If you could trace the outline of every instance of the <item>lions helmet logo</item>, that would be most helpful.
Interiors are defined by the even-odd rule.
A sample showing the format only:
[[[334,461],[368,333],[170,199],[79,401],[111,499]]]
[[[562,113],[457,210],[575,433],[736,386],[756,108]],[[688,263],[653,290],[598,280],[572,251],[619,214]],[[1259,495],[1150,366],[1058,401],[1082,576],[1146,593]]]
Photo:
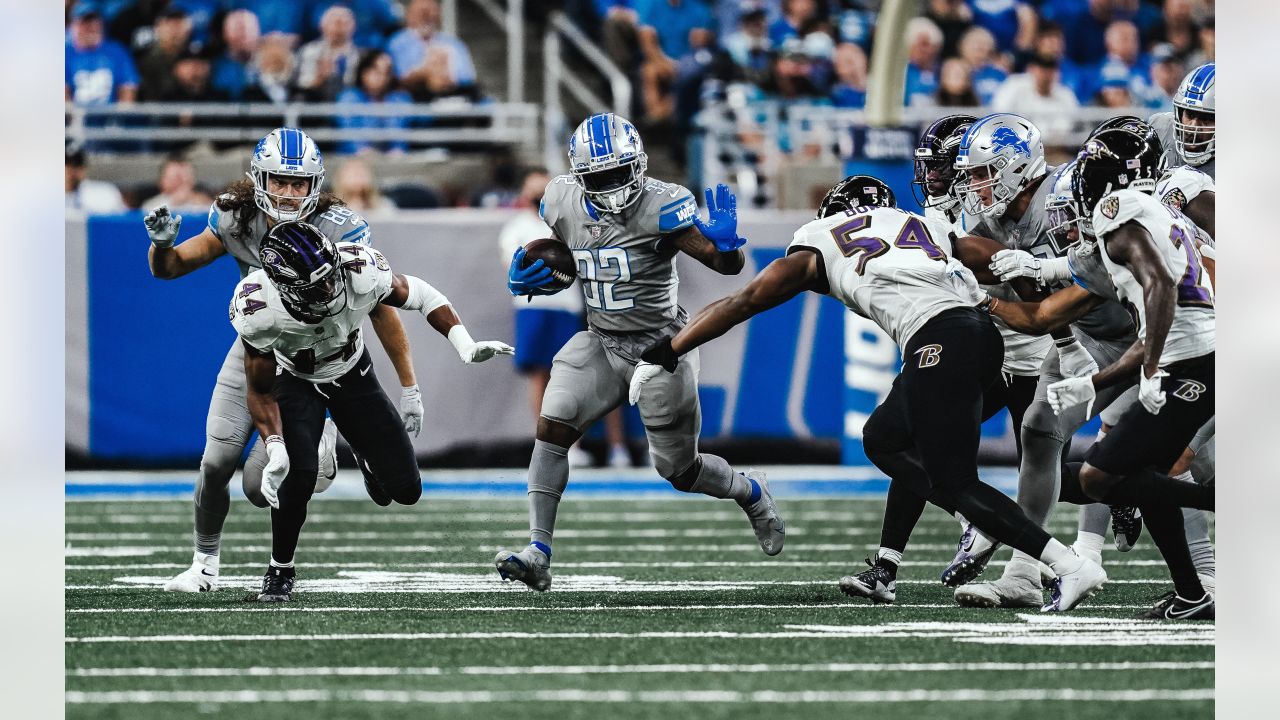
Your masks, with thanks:
[[[1019,137],[1013,129],[1006,127],[999,127],[992,135],[992,146],[993,152],[998,152],[1006,148],[1011,148],[1017,153],[1025,156],[1031,158],[1031,150],[1029,142]]]
[[[1177,210],[1182,210],[1187,203],[1187,198],[1180,188],[1173,188],[1165,194],[1161,201],[1165,205]]]
[[[1103,200],[1101,207],[1101,212],[1103,216],[1109,219],[1113,219],[1118,215],[1119,207],[1119,199],[1114,196],[1109,196]]]

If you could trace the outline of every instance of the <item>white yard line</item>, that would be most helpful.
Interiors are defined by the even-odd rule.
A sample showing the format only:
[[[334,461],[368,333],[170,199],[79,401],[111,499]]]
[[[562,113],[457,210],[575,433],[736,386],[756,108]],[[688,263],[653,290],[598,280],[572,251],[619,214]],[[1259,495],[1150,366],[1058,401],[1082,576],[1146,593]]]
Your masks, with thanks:
[[[662,604],[619,606],[491,606],[435,607],[410,606],[392,607],[307,607],[299,606],[265,607],[249,605],[170,608],[145,607],[127,608],[75,608],[66,610],[66,614],[186,614],[255,613],[354,614],[392,612],[417,612],[421,613],[450,612],[500,613],[509,612],[594,613],[647,611],[659,612],[670,611],[704,611],[766,609],[826,610],[855,612],[876,611],[888,607],[912,609],[959,609],[957,604],[921,604],[899,603],[887,606],[850,601],[842,604],[730,604],[668,605]],[[1110,609],[1145,609],[1151,605],[1103,605],[1089,604],[1084,608],[1089,610]]]
[[[1094,690],[1051,688],[1027,688],[1011,690],[997,690],[809,691],[764,691],[743,692],[719,690],[696,691],[666,690],[645,691],[573,689],[514,691],[328,690],[121,691],[99,692],[68,691],[65,700],[70,704],[152,704],[156,703],[215,704],[282,702],[334,702],[424,704],[526,703],[535,702],[590,703],[766,703],[789,704],[835,703],[966,702],[1052,701],[1139,702],[1155,701],[1178,702],[1213,700],[1214,688],[1181,689]]]
[[[555,569],[589,568],[622,569],[669,568],[679,569],[706,568],[724,568],[726,563],[718,561],[681,561],[659,562],[599,561],[595,562],[556,562]],[[474,569],[479,566],[476,562],[432,562],[409,563],[365,562],[331,563],[306,563],[305,567],[311,569],[364,569],[377,568],[400,569]],[[736,561],[731,564],[735,568],[779,568],[782,564],[789,568],[839,568],[853,570],[857,569],[857,563],[842,560],[838,561],[789,561],[781,564],[777,561]],[[65,571],[110,571],[160,569],[184,570],[190,563],[87,564],[69,564],[65,564]],[[1111,560],[1104,563],[1104,567],[1165,567],[1163,560]],[[945,560],[927,561],[921,560],[900,562],[899,567],[921,567],[940,568],[947,564]],[[261,569],[263,565],[259,563],[221,563],[220,570],[243,569]]]
[[[851,672],[868,673],[897,672],[979,672],[1032,671],[1047,672],[1070,671],[1141,671],[1214,670],[1215,662],[1108,662],[1088,663],[1066,662],[1016,663],[983,662],[967,663],[821,663],[799,664],[669,664],[623,665],[410,667],[281,667],[165,668],[157,667],[73,668],[67,670],[67,677],[104,678],[137,677],[199,678],[224,677],[356,677],[470,675],[580,675],[710,673],[810,673]]]

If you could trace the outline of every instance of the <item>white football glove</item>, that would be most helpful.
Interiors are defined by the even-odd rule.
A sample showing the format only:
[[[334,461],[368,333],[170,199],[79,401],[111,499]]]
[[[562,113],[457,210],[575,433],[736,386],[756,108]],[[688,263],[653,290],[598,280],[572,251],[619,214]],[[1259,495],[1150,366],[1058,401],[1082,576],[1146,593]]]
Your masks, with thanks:
[[[643,385],[659,374],[665,372],[664,368],[659,365],[642,361],[637,364],[630,383],[628,397],[629,403],[634,406],[640,398]]]
[[[1159,370],[1151,377],[1147,378],[1144,371],[1139,369],[1140,380],[1138,398],[1145,409],[1153,415],[1157,415],[1165,404],[1167,400],[1166,395],[1162,388],[1162,379],[1168,376],[1167,371]]]
[[[993,255],[989,268],[997,275],[1001,281],[1008,281],[1014,278],[1025,277],[1034,279],[1038,285],[1043,285],[1040,259],[1023,250],[1003,249]]]
[[[1086,404],[1085,415],[1089,417],[1096,395],[1096,391],[1091,376],[1069,378],[1052,384],[1047,389],[1047,399],[1056,415],[1060,415],[1066,410],[1082,403]]]
[[[462,324],[452,326],[448,334],[448,338],[455,348],[463,362],[468,364],[483,362],[496,356],[514,354],[514,348],[504,343],[497,341],[474,341]]]
[[[420,432],[424,413],[424,409],[419,388],[416,384],[408,387],[403,387],[399,409],[406,431],[417,437]]]
[[[182,221],[182,215],[170,215],[167,205],[163,204],[148,212],[143,221],[152,244],[159,248],[169,248],[173,246]]]
[[[1099,366],[1084,347],[1073,337],[1067,342],[1057,346],[1060,364],[1060,369],[1063,376],[1069,378],[1075,378],[1093,375],[1099,371]]]
[[[278,490],[288,473],[290,468],[289,456],[283,438],[278,435],[272,435],[265,440],[268,459],[263,472],[261,490],[263,496],[271,507],[279,510]]]
[[[977,305],[987,301],[989,297],[987,291],[983,289],[972,272],[959,261],[953,258],[948,260],[944,268],[944,273],[959,295],[973,305]]]

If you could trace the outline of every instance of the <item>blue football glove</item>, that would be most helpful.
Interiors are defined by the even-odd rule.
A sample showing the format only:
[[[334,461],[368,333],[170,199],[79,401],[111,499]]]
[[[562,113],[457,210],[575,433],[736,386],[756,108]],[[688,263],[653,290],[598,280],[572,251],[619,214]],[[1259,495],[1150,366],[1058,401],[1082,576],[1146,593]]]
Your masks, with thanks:
[[[712,241],[719,252],[732,252],[746,244],[747,240],[737,235],[736,197],[724,183],[716,185],[714,199],[711,188],[704,189],[709,219],[705,223],[695,215],[694,224],[705,237]]]
[[[509,270],[508,289],[515,296],[542,294],[552,294],[553,291],[543,288],[552,282],[552,272],[541,259],[536,260],[527,267],[521,267],[526,255],[526,250],[522,246],[514,254]]]

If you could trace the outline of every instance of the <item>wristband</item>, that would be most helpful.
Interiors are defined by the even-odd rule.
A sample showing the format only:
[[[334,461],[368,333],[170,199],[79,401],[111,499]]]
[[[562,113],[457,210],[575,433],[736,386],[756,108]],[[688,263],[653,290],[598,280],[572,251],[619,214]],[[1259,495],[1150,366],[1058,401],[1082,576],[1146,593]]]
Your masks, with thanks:
[[[448,339],[453,345],[461,358],[466,362],[471,347],[475,344],[465,327],[461,323],[451,327],[447,335]]]
[[[1077,342],[1076,338],[1073,336],[1065,338],[1059,338],[1054,340],[1054,343],[1057,348],[1061,349],[1066,347]]]

